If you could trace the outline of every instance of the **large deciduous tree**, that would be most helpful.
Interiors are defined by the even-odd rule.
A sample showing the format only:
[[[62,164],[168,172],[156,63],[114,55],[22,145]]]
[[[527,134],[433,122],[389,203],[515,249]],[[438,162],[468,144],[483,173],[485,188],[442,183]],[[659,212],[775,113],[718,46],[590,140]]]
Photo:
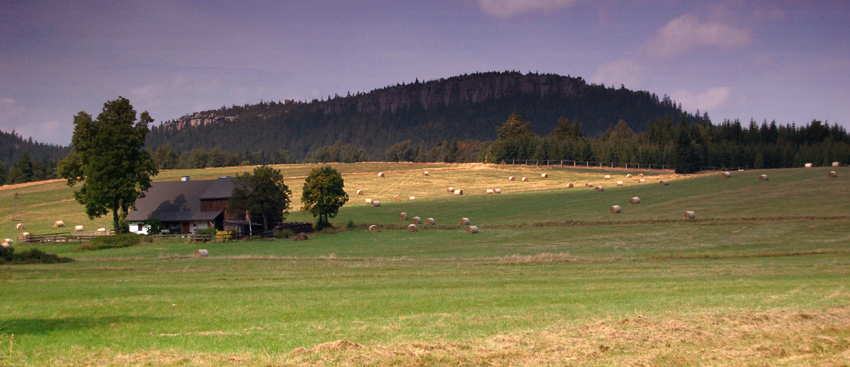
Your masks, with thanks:
[[[128,99],[120,97],[116,100],[105,102],[102,111],[95,120],[85,112],[78,113],[74,118],[75,129],[72,139],[72,152],[58,164],[57,172],[61,177],[66,179],[69,186],[82,182],[80,189],[74,192],[75,199],[85,206],[86,214],[91,218],[100,217],[111,211],[113,215],[113,226],[116,234],[121,232],[120,221],[135,204],[136,199],[144,196],[144,191],[151,187],[151,177],[159,173],[149,152],[144,149],[145,138],[149,130],[148,126],[153,120],[145,110],[137,119],[136,112]]]
[[[317,218],[316,228],[321,229],[330,226],[329,218],[334,218],[337,214],[339,210],[349,199],[348,195],[344,190],[344,181],[340,173],[329,166],[325,166],[320,168],[314,168],[307,177],[304,184],[301,200],[304,206],[302,210],[310,213]]]
[[[253,216],[262,218],[265,231],[269,229],[271,224],[284,220],[289,209],[291,192],[284,182],[284,178],[281,172],[269,166],[264,165],[255,168],[253,173],[246,173],[237,175],[229,204],[228,211],[234,211],[238,212],[247,211]]]

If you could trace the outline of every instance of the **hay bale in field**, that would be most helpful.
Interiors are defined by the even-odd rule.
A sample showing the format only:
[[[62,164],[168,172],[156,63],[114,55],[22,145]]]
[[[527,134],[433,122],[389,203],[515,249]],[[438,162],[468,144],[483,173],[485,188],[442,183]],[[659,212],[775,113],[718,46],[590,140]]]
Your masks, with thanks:
[[[394,201],[400,201],[401,199],[402,198],[398,195],[395,195],[393,198]]]
[[[486,194],[493,194],[496,192],[492,189],[487,189],[486,192]]]
[[[762,181],[768,181],[768,175],[764,174],[763,174],[759,176],[759,180]]]
[[[429,225],[435,225],[435,219],[433,218],[427,218],[426,220],[425,218],[424,224]]]
[[[63,227],[65,226],[63,221],[59,220],[60,221],[55,221],[53,225],[54,228],[58,228]]]
[[[641,178],[640,180],[639,178],[639,183],[646,183],[646,179]]]
[[[612,205],[614,206],[610,207],[609,212],[612,214],[617,214],[621,212],[621,207],[618,205]]]
[[[411,219],[411,223],[414,224],[420,224],[421,222],[421,218],[417,216]]]
[[[365,198],[365,203],[370,204],[371,204],[373,200],[371,198],[367,198],[366,200]]]
[[[465,218],[461,218],[458,223],[460,225],[468,225],[470,224],[470,220],[471,219],[463,217]]]
[[[494,193],[499,194],[501,193],[501,189],[497,188],[498,189],[494,189]]]
[[[107,230],[104,228],[99,228],[98,227],[97,232],[104,232]]]
[[[470,226],[466,228],[466,233],[471,234],[476,234],[480,231],[479,230],[477,226]]]
[[[837,178],[837,173],[836,171],[832,171],[828,174],[828,178]]]
[[[835,161],[837,162],[832,162],[832,167],[840,167],[840,162],[839,162]]]
[[[509,179],[509,181],[515,181],[515,177],[513,176],[511,176],[507,179]]]
[[[448,187],[447,189],[447,193],[454,193],[454,188],[452,187]]]
[[[75,232],[79,232],[83,231],[84,227],[81,225],[76,225],[74,228]]]
[[[398,220],[405,221],[403,220],[407,220],[407,213],[403,212],[398,215]]]
[[[194,256],[195,257],[209,257],[209,253],[207,249],[199,249],[195,251]]]
[[[417,232],[418,230],[418,228],[416,224],[409,224],[407,228],[407,231],[410,232]]]
[[[585,187],[587,188],[591,188],[595,186],[591,183],[585,183]]]
[[[544,173],[542,175],[541,173],[541,178],[548,178],[548,174]]]
[[[644,174],[640,173],[638,175],[639,179],[640,178],[644,177]]]
[[[566,188],[573,188],[574,186],[574,184],[572,183],[568,183],[566,186]]]
[[[423,175],[425,176],[429,176],[429,171],[423,171]]]
[[[379,172],[378,175],[378,177],[385,177],[385,174],[383,172]]]
[[[658,183],[662,186],[666,186],[669,185],[669,181],[667,180],[662,180]]]
[[[806,168],[810,168],[814,165],[811,163],[805,163],[804,167]]]
[[[12,242],[12,240],[7,238],[2,240],[2,243],[0,243],[0,246],[7,248],[11,246]]]
[[[604,190],[604,186],[600,185],[595,188],[595,191],[599,192],[603,192]]]
[[[302,232],[303,233],[299,233],[294,236],[294,241],[300,241],[309,240],[309,238],[306,234]]]
[[[522,177],[521,181],[523,182],[527,182],[529,181],[527,177]]]
[[[463,190],[461,189],[457,189],[454,191],[454,195],[463,195]]]
[[[639,197],[634,197],[630,199],[629,203],[633,205],[636,204],[640,204],[641,201]]]
[[[632,174],[628,174],[627,173],[626,178],[632,178],[633,177]]]
[[[607,180],[611,179],[611,176],[610,175],[606,175],[605,174],[604,179]]]
[[[411,200],[415,200],[415,196],[409,196],[409,198],[407,199]]]
[[[686,220],[690,220],[695,219],[695,212],[693,211],[685,211],[683,217]]]
[[[624,184],[624,182],[622,181],[617,181],[616,185],[619,186],[623,186]]]
[[[380,228],[376,225],[370,225],[369,228],[369,232],[379,232]]]
[[[24,230],[25,228],[25,226],[21,223],[17,223],[16,225],[16,229],[19,230]]]
[[[356,194],[359,195],[363,195],[366,193],[362,190],[357,190]]]
[[[372,207],[380,207],[381,205],[380,201],[376,200],[372,200],[371,203]]]
[[[726,171],[722,173],[722,177],[725,178],[731,178],[731,173],[732,172]]]
[[[28,232],[22,232],[19,237],[20,238],[26,238],[30,236],[30,233]]]

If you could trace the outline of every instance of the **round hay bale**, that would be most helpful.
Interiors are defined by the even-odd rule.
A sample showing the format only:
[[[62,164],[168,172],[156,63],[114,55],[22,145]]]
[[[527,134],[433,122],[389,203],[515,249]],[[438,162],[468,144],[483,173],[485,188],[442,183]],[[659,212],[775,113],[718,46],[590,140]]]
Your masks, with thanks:
[[[380,207],[381,204],[380,201],[376,200],[372,200],[371,203],[372,207]]]
[[[379,172],[378,175],[380,177],[385,177],[385,174],[383,172]]]
[[[731,173],[732,172],[726,171],[722,173],[722,177],[725,178],[731,178]]]
[[[418,230],[418,228],[416,224],[409,224],[407,228],[407,231],[410,232],[417,232]]]
[[[411,196],[407,199],[411,200],[415,200],[415,196]]]
[[[810,168],[812,167],[812,163],[805,163],[804,167],[806,168]]]
[[[573,183],[568,183],[566,186],[566,188],[572,188],[574,187]]]
[[[16,229],[19,230],[24,230],[25,228],[25,226],[21,223],[17,223],[16,225]]]
[[[454,188],[452,187],[448,187],[447,190],[448,193],[454,193]]]
[[[612,214],[617,214],[621,212],[621,207],[618,205],[612,205],[614,206],[610,207],[609,212]]]
[[[366,193],[362,190],[357,190],[356,194],[359,195],[363,195]]]
[[[768,181],[769,178],[768,177],[766,174],[763,174],[759,176],[759,180],[762,181]]]
[[[605,174],[604,179],[607,180],[611,179],[611,176],[610,175],[606,175]]]
[[[431,225],[435,225],[435,219],[433,218],[426,218],[424,224]]]
[[[636,204],[640,204],[640,202],[641,202],[639,197],[634,197],[630,199],[629,203],[633,205]]]
[[[30,233],[28,232],[22,232],[20,236],[18,237],[21,238],[26,238],[30,236]]]
[[[838,167],[840,166],[840,162],[835,161],[837,162],[832,162],[832,167]]]
[[[401,199],[402,198],[398,195],[395,195],[393,198],[394,201],[400,201]]]
[[[644,177],[644,174],[640,173],[638,175],[639,179],[640,178]]]
[[[104,228],[99,228],[98,227],[97,232],[104,232],[107,230]]]
[[[541,173],[541,178],[548,178],[548,174],[544,173],[542,175]]]
[[[509,179],[509,181],[515,181],[515,177],[513,176],[511,176],[507,179]]]
[[[492,189],[487,189],[486,192],[486,194],[493,194],[496,192]]]
[[[420,224],[421,222],[421,218],[417,216],[411,219],[411,223],[414,224]]]
[[[497,188],[498,189],[494,189],[494,193],[499,194],[502,192],[501,189]]]
[[[641,178],[640,180],[639,178],[639,183],[646,183],[646,179]]]
[[[458,189],[454,191],[454,195],[463,195],[463,191],[462,189]]]
[[[586,183],[585,186],[587,188],[591,188],[595,186],[591,183]]]
[[[628,174],[627,173],[626,178],[632,178],[633,177],[632,174]]]
[[[690,220],[695,219],[695,212],[691,211],[685,211],[683,217],[686,220]]]
[[[529,181],[527,177],[522,177],[521,181],[523,182],[527,182]]]
[[[304,233],[299,233],[294,236],[294,241],[300,241],[309,240],[309,237]]]
[[[367,198],[366,200],[365,198],[365,203],[370,204],[372,203],[372,199],[371,198]]]
[[[207,249],[199,249],[195,251],[194,256],[195,257],[209,257],[209,253]]]
[[[429,171],[423,171],[423,175],[425,176],[429,176]]]
[[[600,192],[604,191],[604,187],[601,185],[600,185],[595,188],[595,191]]]
[[[624,182],[622,181],[617,181],[616,185],[619,186],[623,186],[624,184]]]
[[[669,185],[669,181],[667,180],[662,180],[658,183],[662,186],[666,186]]]
[[[465,218],[461,218],[458,223],[460,225],[468,225],[470,224],[470,220],[471,219],[463,217]]]
[[[398,220],[405,221],[403,220],[407,220],[407,214],[404,212],[403,212],[398,215]]]
[[[369,228],[369,232],[379,232],[380,230],[380,228],[376,225],[370,225]]]
[[[83,231],[84,227],[81,225],[76,225],[74,228],[75,232],[79,232]]]
[[[12,240],[7,238],[2,240],[2,243],[0,243],[0,246],[7,248],[11,246],[12,242]]]
[[[837,178],[837,172],[835,171],[831,171],[828,175],[829,178]]]
[[[477,226],[470,226],[466,228],[466,233],[471,234],[476,234],[480,231],[479,230]]]
[[[63,221],[59,220],[60,221],[55,221],[53,225],[54,228],[64,227],[65,225]]]

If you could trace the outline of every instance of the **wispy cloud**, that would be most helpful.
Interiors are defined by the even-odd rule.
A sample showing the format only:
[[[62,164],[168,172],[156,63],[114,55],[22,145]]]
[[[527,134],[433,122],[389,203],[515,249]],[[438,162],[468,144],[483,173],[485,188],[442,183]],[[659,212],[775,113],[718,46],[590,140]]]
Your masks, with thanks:
[[[480,8],[486,13],[499,18],[508,18],[513,16],[536,12],[548,12],[567,7],[577,2],[579,0],[479,0],[478,3]]]
[[[689,111],[693,111],[697,110],[704,111],[715,109],[722,106],[729,98],[731,94],[731,87],[715,87],[701,93],[696,93],[686,90],[677,90],[672,95],[673,99],[681,104],[684,109]]]
[[[672,20],[659,30],[643,47],[644,51],[658,57],[673,57],[694,49],[711,48],[727,49],[743,47],[749,44],[752,37],[750,31],[717,21],[700,21],[698,17],[690,14],[686,14]]]

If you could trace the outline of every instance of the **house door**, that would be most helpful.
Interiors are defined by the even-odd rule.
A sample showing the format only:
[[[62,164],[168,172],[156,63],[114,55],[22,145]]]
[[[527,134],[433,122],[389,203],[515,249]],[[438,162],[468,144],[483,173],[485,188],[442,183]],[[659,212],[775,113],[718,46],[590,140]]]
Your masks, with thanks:
[[[181,225],[181,233],[185,234],[190,233],[190,223],[188,222],[182,222]]]

